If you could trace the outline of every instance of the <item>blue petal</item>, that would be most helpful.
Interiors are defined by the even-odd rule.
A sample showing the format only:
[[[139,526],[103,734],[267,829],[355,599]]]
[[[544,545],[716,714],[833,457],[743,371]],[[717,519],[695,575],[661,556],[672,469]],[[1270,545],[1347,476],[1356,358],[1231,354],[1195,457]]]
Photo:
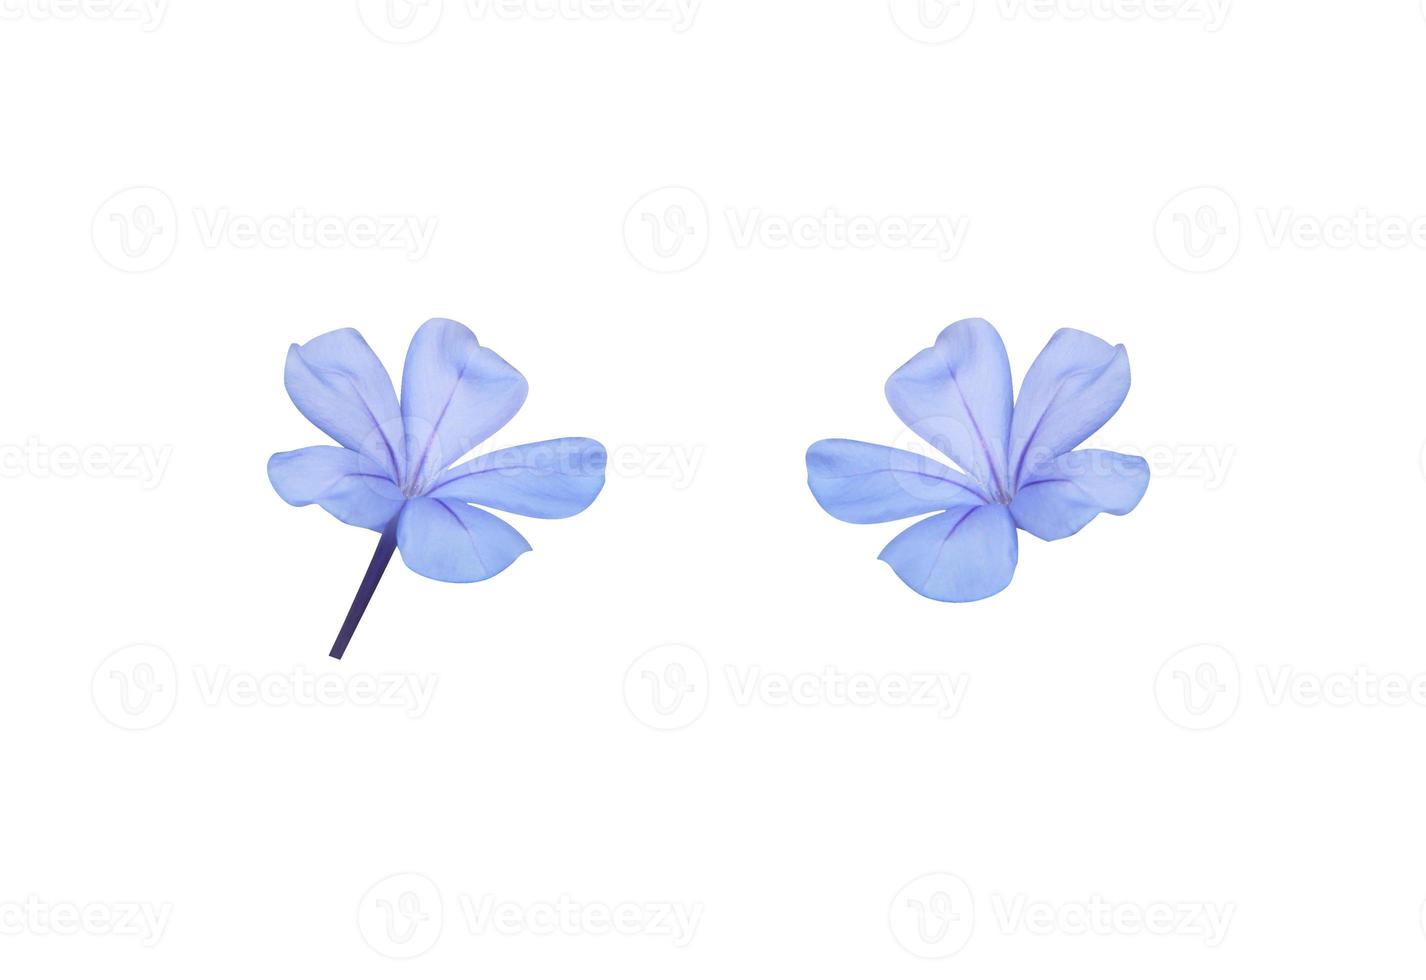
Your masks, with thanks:
[[[995,504],[956,508],[913,525],[890,542],[878,557],[890,565],[907,585],[924,596],[946,602],[967,602],[986,598],[1003,590],[1012,580],[1018,557],[1018,545],[1015,524],[1007,507]]]
[[[1077,330],[1063,329],[1056,332],[1025,376],[1015,409],[1011,441],[1014,484],[1018,487],[1030,480],[1056,457],[1072,450],[1096,431],[1120,408],[1130,388],[1130,368],[1124,346],[1112,346],[1097,337]]]
[[[523,376],[491,350],[481,347],[473,333],[459,322],[435,318],[423,324],[412,339],[402,375],[401,407],[405,425],[407,485],[418,490],[429,485],[444,469],[503,427],[519,411],[529,388]]]
[[[1007,353],[996,329],[984,320],[972,319],[955,322],[941,333],[934,346],[919,353],[893,374],[886,386],[886,396],[892,408],[907,426],[949,457],[999,499],[1008,500],[1010,487],[1006,462],[1013,408],[1012,384]]]
[[[504,570],[518,557],[532,548],[510,524],[487,512],[460,502],[423,497],[410,500],[401,514],[397,532],[397,541],[403,560],[410,569],[426,577],[447,582],[475,582],[490,578]]]
[[[267,465],[271,484],[284,501],[295,506],[305,506],[315,503],[345,523],[378,531],[383,530],[406,502],[400,491],[381,469],[363,455],[347,449],[330,446],[318,446],[273,455]]]
[[[601,443],[585,438],[564,438],[495,451],[455,467],[445,473],[427,495],[491,507],[498,510],[539,518],[566,518],[581,512],[591,504],[604,486],[607,453]]]
[[[816,442],[807,453],[808,485],[820,505],[831,515],[846,522],[861,524],[885,522],[961,506],[973,506],[985,501],[967,477],[933,460],[900,449],[843,439]]]
[[[1055,540],[1075,534],[1102,512],[1120,516],[1131,512],[1142,498],[1149,482],[1148,462],[1139,457],[1098,450],[1085,450],[1064,454],[1041,468],[1038,475],[1023,485],[1011,505],[1012,514],[1019,527],[1044,540]]]
[[[285,384],[292,401],[307,419],[346,448],[362,453],[378,463],[399,484],[402,476],[400,455],[403,439],[401,414],[389,375],[358,331],[348,328],[325,333],[303,345],[291,345],[285,367]]]

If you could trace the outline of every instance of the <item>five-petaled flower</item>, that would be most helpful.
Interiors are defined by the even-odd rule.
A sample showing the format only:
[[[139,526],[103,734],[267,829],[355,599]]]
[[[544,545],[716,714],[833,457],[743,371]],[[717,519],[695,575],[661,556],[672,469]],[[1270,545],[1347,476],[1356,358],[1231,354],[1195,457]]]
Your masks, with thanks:
[[[423,324],[412,339],[403,370],[399,405],[390,377],[360,333],[352,329],[336,330],[289,349],[285,372],[286,389],[300,412],[341,446],[316,446],[271,456],[267,470],[273,486],[285,501],[298,507],[316,503],[343,522],[382,532],[381,543],[331,655],[339,658],[396,547],[408,567],[422,575],[447,582],[477,582],[498,574],[531,547],[516,529],[478,505],[530,517],[564,519],[590,506],[604,485],[607,452],[596,440],[565,438],[500,450],[451,466],[499,430],[520,410],[529,389],[524,377],[456,321],[435,318]]]
[[[1149,469],[1143,458],[1098,450],[1072,451],[1119,410],[1131,385],[1126,349],[1072,328],[1057,331],[1028,371],[1015,400],[1007,352],[997,331],[985,320],[969,319],[947,326],[932,347],[920,352],[890,377],[885,392],[892,409],[913,432],[949,457],[963,473],[912,452],[838,438],[815,443],[806,454],[810,487],[820,505],[834,517],[854,524],[880,523],[940,511],[903,531],[879,554],[914,591],[940,601],[965,602],[993,596],[1010,584],[1018,558],[1017,527],[1047,541],[1074,535],[1101,513],[1127,515],[1148,489]]]

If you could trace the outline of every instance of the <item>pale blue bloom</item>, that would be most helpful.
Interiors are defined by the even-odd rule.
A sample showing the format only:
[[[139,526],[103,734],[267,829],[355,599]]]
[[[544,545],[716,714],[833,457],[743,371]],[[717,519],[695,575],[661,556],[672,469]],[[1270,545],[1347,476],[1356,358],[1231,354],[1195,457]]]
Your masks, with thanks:
[[[352,611],[357,620],[396,547],[408,567],[422,575],[447,582],[477,582],[500,573],[531,547],[516,529],[481,506],[530,517],[564,519],[590,506],[604,485],[607,453],[599,443],[587,438],[565,438],[495,451],[452,467],[454,463],[504,426],[520,410],[529,388],[524,377],[490,349],[482,347],[468,328],[451,320],[432,319],[416,332],[405,359],[399,404],[389,374],[357,330],[342,328],[290,348],[285,369],[285,385],[297,409],[341,446],[319,446],[273,455],[267,468],[272,485],[285,501],[298,507],[316,503],[345,523],[382,532],[382,539]],[[333,657],[346,645],[340,636]]]
[[[914,433],[949,457],[961,471],[901,449],[846,440],[824,440],[807,451],[809,485],[819,504],[833,516],[850,523],[876,523],[939,512],[900,533],[879,555],[909,587],[927,597],[950,602],[975,601],[998,593],[1010,583],[1018,558],[1017,527],[1047,541],[1074,535],[1101,513],[1127,515],[1145,494],[1150,474],[1144,459],[1100,450],[1071,451],[1095,432],[1120,408],[1131,386],[1127,351],[1078,330],[1062,329],[1054,335],[1029,370],[1015,400],[1007,352],[997,331],[985,320],[969,318],[946,327],[932,347],[920,352],[890,377],[885,392],[892,409]]]

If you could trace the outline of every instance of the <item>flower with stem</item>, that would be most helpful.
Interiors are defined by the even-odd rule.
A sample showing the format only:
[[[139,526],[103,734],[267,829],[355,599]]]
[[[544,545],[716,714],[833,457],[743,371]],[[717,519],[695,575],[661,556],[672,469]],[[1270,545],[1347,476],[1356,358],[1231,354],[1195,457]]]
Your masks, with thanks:
[[[318,505],[343,522],[379,532],[381,537],[329,656],[341,659],[395,550],[412,571],[439,581],[466,583],[484,580],[501,572],[531,547],[518,531],[483,507],[535,518],[565,518],[581,512],[594,501],[604,484],[607,453],[596,440],[565,438],[504,449],[452,465],[503,427],[520,410],[529,388],[525,378],[458,322],[436,318],[423,324],[412,339],[404,365],[399,403],[389,374],[358,331],[339,329],[289,349],[285,371],[285,387],[300,413],[339,444],[274,454],[267,465],[271,484],[284,501],[295,506]]]

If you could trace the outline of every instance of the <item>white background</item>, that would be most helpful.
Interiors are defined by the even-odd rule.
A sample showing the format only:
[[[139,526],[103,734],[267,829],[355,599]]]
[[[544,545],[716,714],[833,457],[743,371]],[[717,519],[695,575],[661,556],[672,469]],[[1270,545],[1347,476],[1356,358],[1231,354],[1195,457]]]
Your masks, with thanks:
[[[6,511],[0,970],[12,977],[449,976],[1417,976],[1426,957],[1419,610],[1423,535],[1422,273],[1426,250],[1421,109],[1426,23],[1416,3],[965,2],[740,2],[603,4],[431,7],[334,4],[2,0],[0,423]],[[950,321],[972,315],[998,325],[1018,378],[1055,329],[1073,325],[1129,347],[1135,386],[1094,444],[1148,455],[1156,476],[1139,510],[1050,545],[1024,536],[1012,587],[977,605],[943,605],[913,594],[874,556],[899,527],[841,525],[805,489],[805,447],[831,436],[904,444],[883,380]],[[328,441],[295,411],[280,383],[287,344],[351,325],[396,369],[414,328],[431,315],[462,319],[531,380],[531,396],[498,445],[585,434],[610,447],[617,469],[595,507],[568,522],[515,521],[536,549],[489,583],[444,586],[393,564],[343,664],[325,656],[377,538],[276,498],[264,474],[270,453]],[[957,248],[918,248],[899,233],[931,217],[964,229]],[[895,694],[934,675],[965,695],[949,713]],[[436,686],[429,705],[366,703],[364,684]],[[871,705],[845,704],[828,676],[889,684]],[[410,218],[435,229],[426,247],[365,232]],[[164,931],[108,926],[134,909],[164,918]],[[292,692],[320,675],[339,687],[328,705]],[[597,934],[601,908],[628,918],[633,935]],[[565,895],[587,918],[550,922],[542,912]],[[322,242],[302,237],[299,215],[329,219]],[[506,911],[501,928],[465,915],[485,902]],[[854,216],[876,225],[849,245],[837,228]],[[797,679],[800,704],[777,698],[778,678]],[[660,909],[697,915],[690,936]]]

